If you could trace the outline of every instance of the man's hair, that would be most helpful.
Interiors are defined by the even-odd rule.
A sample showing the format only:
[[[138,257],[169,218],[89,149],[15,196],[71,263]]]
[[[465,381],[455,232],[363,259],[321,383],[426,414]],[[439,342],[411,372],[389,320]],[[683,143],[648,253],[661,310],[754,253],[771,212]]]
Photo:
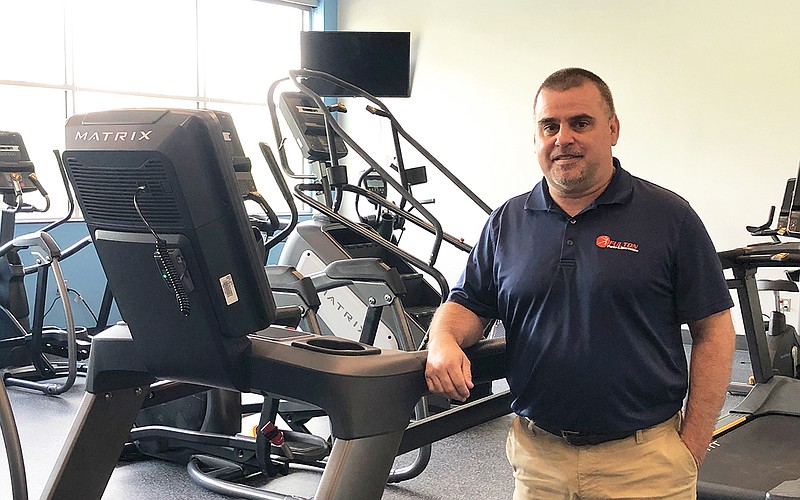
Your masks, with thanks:
[[[559,92],[563,92],[580,86],[588,82],[594,84],[600,93],[602,98],[610,111],[611,115],[615,115],[615,109],[611,92],[607,84],[597,75],[587,70],[580,68],[565,68],[555,72],[546,78],[537,91],[534,100],[534,108],[542,90],[547,90]]]

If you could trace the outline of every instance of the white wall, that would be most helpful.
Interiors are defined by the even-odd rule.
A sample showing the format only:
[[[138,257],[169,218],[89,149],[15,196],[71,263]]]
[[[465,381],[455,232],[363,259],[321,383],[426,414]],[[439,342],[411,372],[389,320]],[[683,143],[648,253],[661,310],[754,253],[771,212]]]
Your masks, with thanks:
[[[800,2],[793,0],[648,0],[566,1],[514,0],[339,0],[339,25],[342,30],[399,30],[412,32],[413,86],[411,99],[390,99],[386,102],[410,132],[494,207],[514,195],[528,190],[542,176],[532,152],[532,96],[540,82],[555,69],[579,65],[600,74],[612,88],[621,122],[621,139],[614,151],[628,171],[675,191],[688,199],[704,220],[719,249],[753,241],[743,227],[765,221],[770,205],[779,204],[786,179],[796,174],[800,151],[800,128],[795,125],[800,112]],[[460,216],[453,201],[449,211],[457,229],[472,238],[486,218],[477,211]],[[362,134],[386,137],[371,126],[360,125]],[[440,211],[448,203],[443,194],[436,195]]]

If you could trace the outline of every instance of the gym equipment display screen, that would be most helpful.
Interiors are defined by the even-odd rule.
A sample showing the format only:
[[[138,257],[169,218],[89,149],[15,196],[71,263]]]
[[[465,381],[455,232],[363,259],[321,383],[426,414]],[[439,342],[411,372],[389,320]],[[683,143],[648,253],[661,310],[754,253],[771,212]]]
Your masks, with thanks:
[[[797,189],[797,182],[795,181],[795,186],[793,190],[793,195],[787,223],[786,231],[787,235],[795,237],[800,237],[800,189]],[[800,166],[799,168],[799,175],[800,173]],[[787,190],[788,192],[788,185]]]
[[[301,68],[328,73],[362,89],[377,97],[410,97],[410,41],[411,37],[409,32],[358,32],[336,31],[310,31],[301,33]],[[345,97],[354,94],[334,84],[316,79],[308,79],[304,83],[320,96]]]
[[[789,178],[787,181],[783,198],[779,213],[777,230],[780,232],[785,231],[788,227],[789,219],[792,209],[792,205],[795,193],[796,178]]]

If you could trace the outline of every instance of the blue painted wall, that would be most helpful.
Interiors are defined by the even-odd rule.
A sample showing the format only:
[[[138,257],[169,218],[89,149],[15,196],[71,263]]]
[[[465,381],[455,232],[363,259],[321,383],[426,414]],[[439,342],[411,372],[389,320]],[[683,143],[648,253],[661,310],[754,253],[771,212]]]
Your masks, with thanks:
[[[88,309],[92,310],[96,316],[99,312],[106,281],[103,271],[93,245],[89,245],[61,263],[62,271],[68,287],[76,291],[83,300],[76,299],[76,294],[71,293],[73,313],[76,326],[94,327],[95,323]],[[62,250],[88,236],[87,226],[82,222],[66,222],[50,232]],[[45,325],[64,327],[65,322],[62,305],[57,302],[45,319]],[[47,223],[29,223],[24,222],[16,224],[16,234],[20,235],[41,229]],[[33,308],[36,283],[36,275],[26,276],[25,283],[30,307]],[[48,284],[46,307],[50,306],[57,297],[55,280],[51,271]],[[35,261],[25,251],[20,253],[24,264],[29,265]],[[120,319],[119,313],[114,306],[109,320],[112,324]]]

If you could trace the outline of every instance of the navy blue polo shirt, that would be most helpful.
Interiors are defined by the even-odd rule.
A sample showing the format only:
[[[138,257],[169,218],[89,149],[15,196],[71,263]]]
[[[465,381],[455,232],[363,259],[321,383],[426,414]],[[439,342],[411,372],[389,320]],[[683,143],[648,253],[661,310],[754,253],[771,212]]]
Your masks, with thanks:
[[[466,269],[448,297],[482,317],[502,319],[507,333],[507,379],[515,399],[511,407],[517,413],[554,428],[595,433],[625,432],[648,427],[670,418],[680,409],[687,390],[688,370],[682,343],[681,326],[734,306],[715,249],[699,217],[684,199],[665,189],[631,175],[614,159],[616,170],[609,186],[593,203],[572,218],[552,200],[544,179],[529,193],[511,199],[493,212],[468,260]]]

